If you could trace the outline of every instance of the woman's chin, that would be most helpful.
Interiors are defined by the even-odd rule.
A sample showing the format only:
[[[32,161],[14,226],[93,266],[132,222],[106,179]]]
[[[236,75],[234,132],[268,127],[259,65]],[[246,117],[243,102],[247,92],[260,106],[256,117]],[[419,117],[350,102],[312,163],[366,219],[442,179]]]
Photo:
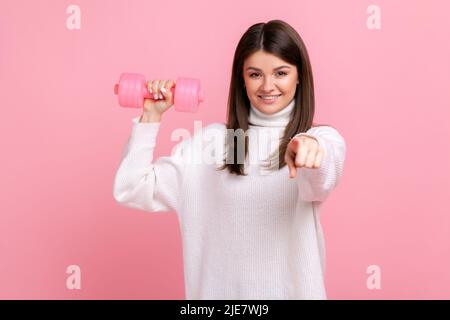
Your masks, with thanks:
[[[260,104],[255,105],[259,111],[267,115],[270,115],[278,112],[283,109],[283,105],[284,106],[281,102],[277,103],[272,105]]]

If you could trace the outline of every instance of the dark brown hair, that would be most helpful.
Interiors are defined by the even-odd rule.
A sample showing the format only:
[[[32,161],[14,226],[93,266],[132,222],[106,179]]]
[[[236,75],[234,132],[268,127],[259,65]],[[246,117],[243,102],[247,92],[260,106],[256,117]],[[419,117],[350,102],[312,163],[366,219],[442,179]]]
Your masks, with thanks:
[[[232,133],[239,129],[246,133],[248,129],[248,118],[250,106],[250,102],[244,86],[243,67],[245,59],[254,53],[261,50],[274,55],[287,62],[297,67],[299,81],[294,98],[296,100],[291,119],[286,127],[277,152],[273,153],[278,157],[277,167],[281,170],[286,164],[284,158],[285,151],[290,140],[295,134],[306,131],[312,127],[315,108],[313,77],[309,58],[305,44],[298,33],[288,24],[281,20],[272,20],[266,23],[258,23],[251,26],[241,38],[236,48],[232,68],[231,81],[229,90],[226,128],[231,130],[227,130],[226,147],[226,153],[234,158],[224,162],[218,170],[228,169],[231,174],[246,175],[242,159],[238,161],[237,147],[241,142],[235,143],[236,136]],[[244,159],[248,156],[248,136],[245,134],[245,148]]]

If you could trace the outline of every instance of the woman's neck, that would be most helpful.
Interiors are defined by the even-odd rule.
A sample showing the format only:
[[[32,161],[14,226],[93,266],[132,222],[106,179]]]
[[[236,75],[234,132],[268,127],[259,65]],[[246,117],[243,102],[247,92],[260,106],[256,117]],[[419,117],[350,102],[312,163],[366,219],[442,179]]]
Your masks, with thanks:
[[[258,127],[277,127],[284,128],[289,123],[291,116],[293,110],[295,105],[295,97],[288,105],[279,111],[273,114],[268,115],[262,112],[255,108],[253,104],[250,101],[250,108],[248,120],[249,126]]]

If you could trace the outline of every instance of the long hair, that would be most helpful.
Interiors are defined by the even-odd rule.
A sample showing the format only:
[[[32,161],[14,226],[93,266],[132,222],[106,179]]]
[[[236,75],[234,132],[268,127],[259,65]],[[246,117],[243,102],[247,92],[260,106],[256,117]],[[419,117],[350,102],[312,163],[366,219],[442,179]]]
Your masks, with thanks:
[[[233,160],[225,162],[218,170],[228,169],[230,173],[238,175],[246,175],[242,161],[237,159],[239,155],[237,148],[242,142],[237,143],[234,132],[240,129],[247,133],[248,127],[248,119],[250,107],[250,102],[244,86],[243,67],[245,59],[259,50],[272,54],[297,67],[298,75],[298,83],[294,98],[296,102],[290,120],[285,129],[277,151],[270,156],[270,163],[276,163],[277,168],[281,169],[286,165],[284,155],[290,140],[295,134],[306,131],[312,127],[315,108],[314,90],[312,70],[306,47],[299,34],[288,24],[281,20],[272,20],[266,23],[258,23],[251,26],[242,36],[235,51],[228,98],[226,151],[228,158],[232,154]],[[243,157],[247,158],[248,148],[248,136],[245,134],[245,151]],[[271,170],[275,166],[270,166]]]

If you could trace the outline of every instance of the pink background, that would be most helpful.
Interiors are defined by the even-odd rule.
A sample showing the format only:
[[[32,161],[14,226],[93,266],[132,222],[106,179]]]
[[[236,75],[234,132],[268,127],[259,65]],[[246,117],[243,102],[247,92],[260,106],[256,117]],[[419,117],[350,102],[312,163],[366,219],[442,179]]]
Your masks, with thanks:
[[[155,156],[167,155],[174,144],[169,137],[173,129],[183,127],[193,131],[193,120],[201,120],[204,124],[225,121],[226,106],[232,59],[238,40],[250,25],[275,19],[285,20],[299,32],[308,47],[313,67],[317,100],[316,122],[333,124],[345,138],[348,146],[345,172],[339,186],[321,208],[327,247],[327,291],[330,299],[450,299],[450,291],[450,160],[449,142],[450,134],[450,6],[448,1],[369,1],[357,0],[335,1],[121,1],[47,1],[0,0],[0,101],[2,108],[1,124],[0,235],[0,298],[113,299],[184,299],[183,264],[178,221],[175,212],[154,214],[120,207],[112,197],[112,185],[124,145],[131,131],[131,119],[139,115],[141,110],[119,108],[112,86],[122,72],[139,72],[154,80],[187,76],[201,79],[207,99],[197,114],[182,114],[171,110],[164,116]],[[66,268],[73,263],[81,268],[81,290],[66,289]],[[368,30],[366,7],[372,3],[381,7],[381,30]],[[81,30],[66,29],[67,8],[72,3],[81,8]],[[377,264],[381,269],[381,290],[368,290],[366,268]]]

